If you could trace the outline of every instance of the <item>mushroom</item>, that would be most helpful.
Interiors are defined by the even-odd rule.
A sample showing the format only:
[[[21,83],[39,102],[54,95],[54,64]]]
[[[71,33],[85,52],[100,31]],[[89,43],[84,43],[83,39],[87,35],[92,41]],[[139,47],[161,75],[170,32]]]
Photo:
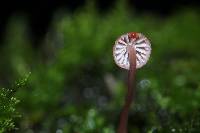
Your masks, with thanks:
[[[129,70],[130,64],[129,58],[128,47],[130,46],[134,47],[134,48],[136,52],[136,68],[140,68],[146,64],[150,56],[151,50],[151,45],[149,41],[145,36],[140,33],[136,33],[132,32],[123,35],[117,39],[113,48],[113,54],[115,62],[119,67]]]
[[[150,56],[151,52],[151,45],[149,41],[143,34],[134,32],[130,32],[132,33],[128,33],[121,36],[117,39],[113,48],[113,55],[115,63],[120,67],[128,70],[128,90],[127,95],[125,101],[125,103],[120,115],[120,120],[119,125],[117,131],[117,133],[127,133],[127,127],[128,115],[128,111],[131,105],[133,97],[135,84],[134,81],[135,81],[135,77],[136,69],[140,68],[146,64]]]

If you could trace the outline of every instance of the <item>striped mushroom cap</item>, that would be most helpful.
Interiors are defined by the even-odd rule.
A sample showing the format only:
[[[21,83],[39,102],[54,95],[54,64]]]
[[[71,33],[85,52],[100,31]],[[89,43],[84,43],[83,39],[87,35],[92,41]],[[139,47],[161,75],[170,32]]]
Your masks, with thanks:
[[[136,55],[136,68],[140,68],[146,64],[150,56],[151,52],[151,45],[149,41],[143,34],[139,33],[131,32],[132,33],[128,33],[121,36],[117,39],[113,48],[113,54],[115,62],[118,66],[122,68],[130,70],[129,69],[130,65],[129,63],[127,47],[128,45],[132,45],[135,47]]]

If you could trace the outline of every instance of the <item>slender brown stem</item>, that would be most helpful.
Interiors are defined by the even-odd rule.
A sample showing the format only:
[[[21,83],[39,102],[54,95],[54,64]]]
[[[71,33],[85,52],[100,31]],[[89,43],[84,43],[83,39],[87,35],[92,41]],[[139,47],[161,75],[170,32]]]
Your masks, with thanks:
[[[136,55],[135,50],[133,46],[128,46],[127,48],[129,55],[130,68],[128,72],[128,91],[126,97],[124,106],[120,115],[120,120],[118,128],[117,133],[127,133],[127,128],[128,116],[128,112],[132,102],[133,98],[134,91],[135,85],[135,80],[136,64]]]

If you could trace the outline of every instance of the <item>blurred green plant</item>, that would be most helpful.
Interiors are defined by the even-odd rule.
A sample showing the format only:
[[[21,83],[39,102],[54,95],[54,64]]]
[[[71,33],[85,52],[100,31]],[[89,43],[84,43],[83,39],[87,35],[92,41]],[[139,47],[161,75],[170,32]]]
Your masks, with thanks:
[[[129,119],[129,130],[131,133],[152,132],[176,132],[181,128],[185,131],[192,131],[193,127],[187,126],[187,121],[198,122],[192,114],[199,115],[200,102],[200,73],[199,69],[200,63],[199,44],[200,40],[199,36],[200,30],[200,17],[197,11],[190,10],[183,10],[167,18],[161,18],[155,15],[130,13],[124,1],[120,1],[109,13],[100,14],[91,3],[84,8],[70,14],[66,11],[61,10],[56,13],[49,30],[41,46],[35,47],[31,43],[30,33],[27,24],[26,19],[22,17],[13,17],[8,25],[4,44],[0,50],[0,72],[5,79],[0,81],[3,84],[7,84],[15,80],[25,73],[32,72],[27,88],[18,90],[16,96],[20,100],[19,107],[20,113],[22,117],[18,122],[19,128],[18,132],[52,132],[97,133],[101,132],[110,133],[114,132],[117,124],[119,114],[124,96],[125,88],[123,81],[127,75],[115,66],[112,56],[112,47],[116,38],[123,33],[134,31],[144,33],[150,40],[152,44],[152,53],[149,64],[137,72],[137,95],[135,104],[132,107]],[[196,131],[199,130],[198,126],[194,126]]]

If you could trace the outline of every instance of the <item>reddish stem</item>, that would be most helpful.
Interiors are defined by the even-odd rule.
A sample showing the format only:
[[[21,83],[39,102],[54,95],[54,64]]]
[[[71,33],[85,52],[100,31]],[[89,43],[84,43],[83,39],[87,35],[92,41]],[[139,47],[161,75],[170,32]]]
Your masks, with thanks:
[[[131,105],[133,99],[133,95],[135,86],[134,82],[135,80],[136,64],[136,55],[135,51],[134,46],[131,46],[131,45],[127,47],[128,52],[129,56],[130,67],[128,73],[128,91],[126,97],[124,106],[120,115],[120,120],[118,128],[117,133],[127,133],[128,114],[129,109]]]

